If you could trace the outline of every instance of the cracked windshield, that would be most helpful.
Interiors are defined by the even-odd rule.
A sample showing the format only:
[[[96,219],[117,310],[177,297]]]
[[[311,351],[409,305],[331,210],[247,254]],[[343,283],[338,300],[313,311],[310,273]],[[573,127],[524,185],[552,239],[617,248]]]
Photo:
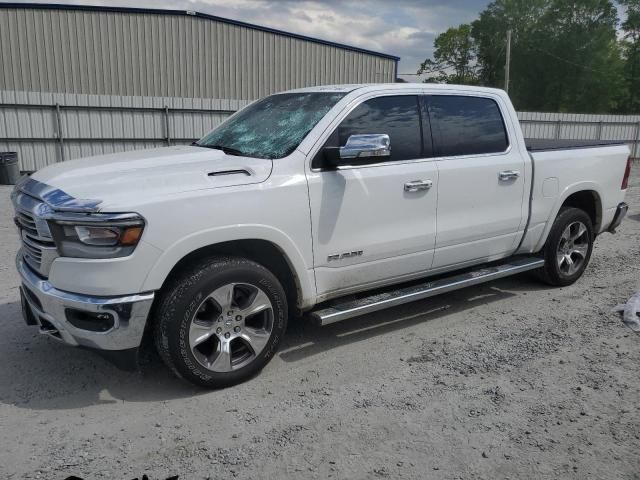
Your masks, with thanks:
[[[230,154],[273,159],[285,157],[294,151],[309,132],[340,99],[344,97],[344,93],[297,93],[274,95],[261,100],[249,106],[196,143],[199,146],[220,149]]]

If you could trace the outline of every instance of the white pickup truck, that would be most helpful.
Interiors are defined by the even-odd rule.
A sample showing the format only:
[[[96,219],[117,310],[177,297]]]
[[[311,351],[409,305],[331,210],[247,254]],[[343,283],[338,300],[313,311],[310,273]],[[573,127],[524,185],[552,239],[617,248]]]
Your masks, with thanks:
[[[575,283],[587,267],[595,238],[603,232],[613,232],[628,211],[624,200],[630,168],[628,146],[603,142],[525,142],[514,109],[504,91],[483,88],[417,84],[331,86],[302,89],[273,95],[250,104],[192,146],[179,146],[81,159],[53,165],[21,180],[12,194],[22,245],[17,257],[24,317],[41,332],[71,345],[89,347],[132,359],[145,338],[153,340],[162,358],[177,375],[197,384],[217,388],[242,381],[265,366],[276,353],[291,315],[302,316],[323,325],[508,275],[535,269],[551,286]]]

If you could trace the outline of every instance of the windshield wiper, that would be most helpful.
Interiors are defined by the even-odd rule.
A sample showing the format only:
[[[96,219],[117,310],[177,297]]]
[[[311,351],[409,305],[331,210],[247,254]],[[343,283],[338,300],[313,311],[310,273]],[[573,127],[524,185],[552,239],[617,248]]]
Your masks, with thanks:
[[[205,145],[194,142],[194,145],[200,147],[214,149],[223,151],[225,154],[237,156],[249,156],[238,149],[233,148],[222,145]]]

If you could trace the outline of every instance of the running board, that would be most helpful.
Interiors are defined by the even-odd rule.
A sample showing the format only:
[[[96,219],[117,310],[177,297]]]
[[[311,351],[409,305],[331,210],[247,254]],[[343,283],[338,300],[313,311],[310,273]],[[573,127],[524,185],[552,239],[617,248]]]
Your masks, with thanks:
[[[544,260],[537,257],[526,257],[513,260],[508,263],[482,268],[451,276],[421,283],[373,295],[355,300],[351,299],[343,302],[334,302],[329,306],[310,312],[311,317],[320,327],[358,316],[427,298],[451,291],[540,268],[544,265]]]

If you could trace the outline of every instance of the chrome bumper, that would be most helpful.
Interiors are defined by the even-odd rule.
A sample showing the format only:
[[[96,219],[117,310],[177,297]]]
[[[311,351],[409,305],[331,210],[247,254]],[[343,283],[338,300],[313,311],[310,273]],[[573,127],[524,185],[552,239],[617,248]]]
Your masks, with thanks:
[[[47,281],[35,274],[25,263],[22,257],[22,252],[18,252],[16,260],[17,269],[22,279],[22,288],[25,307],[30,310],[26,313],[27,319],[38,324],[41,332],[70,345],[87,347],[109,351],[134,349],[140,346],[146,322],[154,297],[154,292],[115,297],[96,297],[76,294],[58,290]],[[77,327],[70,323],[67,316],[70,309],[76,312],[92,314],[106,313],[111,316],[113,325],[105,331],[95,331]]]

